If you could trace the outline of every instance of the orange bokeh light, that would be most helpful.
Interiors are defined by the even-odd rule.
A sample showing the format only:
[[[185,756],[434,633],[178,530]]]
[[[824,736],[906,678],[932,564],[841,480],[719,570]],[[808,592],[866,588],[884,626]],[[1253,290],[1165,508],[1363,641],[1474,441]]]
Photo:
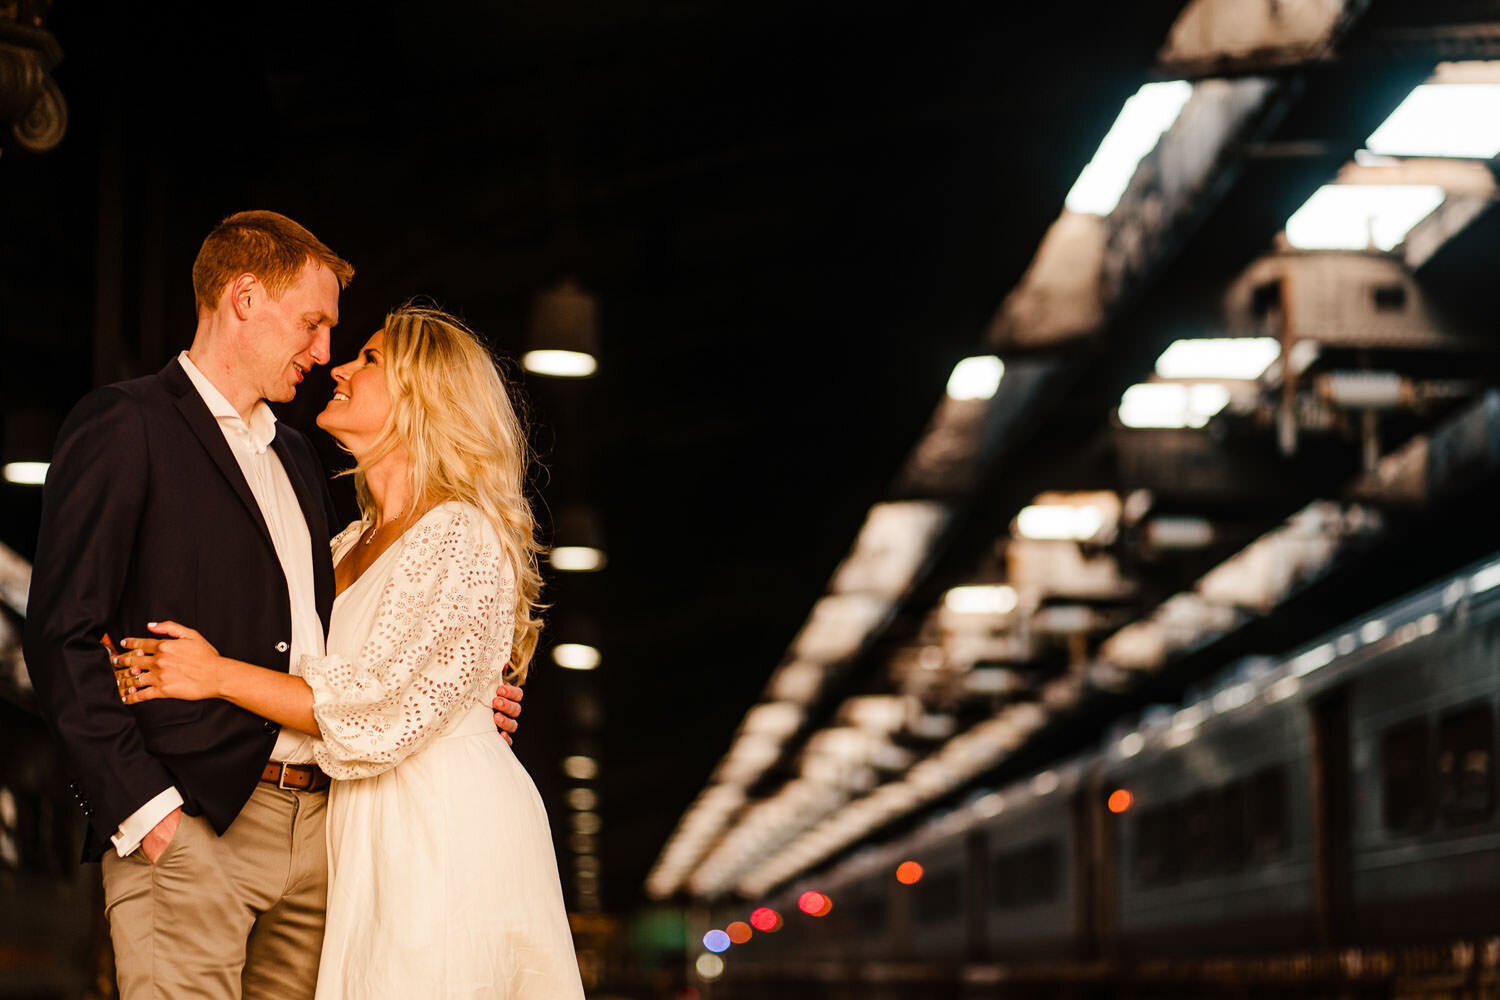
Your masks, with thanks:
[[[780,929],[782,922],[780,915],[775,911],[767,907],[761,907],[754,910],[750,915],[749,922],[754,929],[764,932],[773,932]]]
[[[923,867],[915,861],[905,861],[900,864],[896,871],[896,878],[902,885],[913,885],[920,881],[924,873]]]
[[[1115,789],[1110,795],[1107,801],[1107,807],[1113,813],[1122,813],[1129,809],[1133,802],[1133,796],[1131,792],[1125,789]]]
[[[743,944],[749,941],[753,935],[753,931],[748,923],[741,921],[733,921],[725,929],[732,944]]]

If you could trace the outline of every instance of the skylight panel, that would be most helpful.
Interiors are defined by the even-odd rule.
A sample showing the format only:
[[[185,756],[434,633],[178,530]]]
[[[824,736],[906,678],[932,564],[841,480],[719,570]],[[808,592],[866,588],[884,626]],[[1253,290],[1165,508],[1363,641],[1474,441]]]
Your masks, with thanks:
[[[1445,198],[1442,188],[1430,185],[1332,184],[1321,187],[1287,221],[1285,232],[1288,243],[1299,249],[1360,250],[1372,247],[1388,252],[1402,242],[1411,229],[1440,205]]]
[[[1004,373],[1004,364],[996,355],[966,357],[955,366],[947,384],[947,394],[957,400],[988,400],[995,395]]]
[[[1383,155],[1449,157],[1489,159],[1500,153],[1500,83],[1430,83],[1417,86],[1365,142],[1371,152]]]
[[[1280,355],[1280,346],[1275,338],[1211,338],[1178,340],[1168,347],[1158,359],[1155,368],[1157,375],[1164,378],[1205,379],[1258,379]]]
[[[1108,215],[1118,203],[1141,160],[1154,149],[1163,134],[1174,123],[1193,92],[1193,85],[1185,80],[1146,84],[1127,101],[1090,162],[1084,169],[1068,194],[1065,203],[1068,209],[1075,212]]]
[[[1127,428],[1201,428],[1229,402],[1229,392],[1223,386],[1214,384],[1145,383],[1132,386],[1125,391],[1118,410],[1119,418]]]

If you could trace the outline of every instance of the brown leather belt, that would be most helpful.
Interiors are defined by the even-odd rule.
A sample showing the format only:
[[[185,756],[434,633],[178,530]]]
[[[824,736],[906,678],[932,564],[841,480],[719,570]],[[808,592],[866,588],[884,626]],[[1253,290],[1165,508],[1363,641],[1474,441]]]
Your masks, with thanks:
[[[331,780],[328,775],[314,764],[296,764],[271,761],[264,766],[260,780],[283,789],[314,792],[328,788]]]

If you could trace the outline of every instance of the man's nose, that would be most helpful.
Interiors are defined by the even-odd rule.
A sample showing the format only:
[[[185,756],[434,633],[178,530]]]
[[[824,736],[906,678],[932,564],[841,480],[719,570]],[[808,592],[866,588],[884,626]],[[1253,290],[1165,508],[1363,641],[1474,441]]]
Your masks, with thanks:
[[[329,362],[331,355],[331,334],[327,327],[320,327],[311,347],[311,356],[315,364],[323,365]]]

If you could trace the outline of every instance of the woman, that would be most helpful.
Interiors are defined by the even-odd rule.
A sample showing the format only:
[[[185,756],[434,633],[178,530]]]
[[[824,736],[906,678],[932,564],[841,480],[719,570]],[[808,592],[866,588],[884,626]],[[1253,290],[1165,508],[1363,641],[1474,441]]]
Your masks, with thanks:
[[[337,390],[317,421],[356,458],[355,483],[363,517],[332,540],[338,589],[324,657],[303,657],[295,676],[223,658],[204,637],[178,622],[152,625],[165,639],[129,639],[121,663],[134,677],[125,700],[224,698],[255,713],[315,735],[317,763],[335,780],[329,794],[329,898],[317,993],[320,1000],[383,997],[583,997],[544,809],[529,777],[496,732],[485,697],[510,661],[510,680],[522,684],[538,636],[537,601],[540,587],[533,517],[524,495],[525,434],[489,352],[460,322],[437,310],[408,306],[394,311],[352,362],[332,370]]]

